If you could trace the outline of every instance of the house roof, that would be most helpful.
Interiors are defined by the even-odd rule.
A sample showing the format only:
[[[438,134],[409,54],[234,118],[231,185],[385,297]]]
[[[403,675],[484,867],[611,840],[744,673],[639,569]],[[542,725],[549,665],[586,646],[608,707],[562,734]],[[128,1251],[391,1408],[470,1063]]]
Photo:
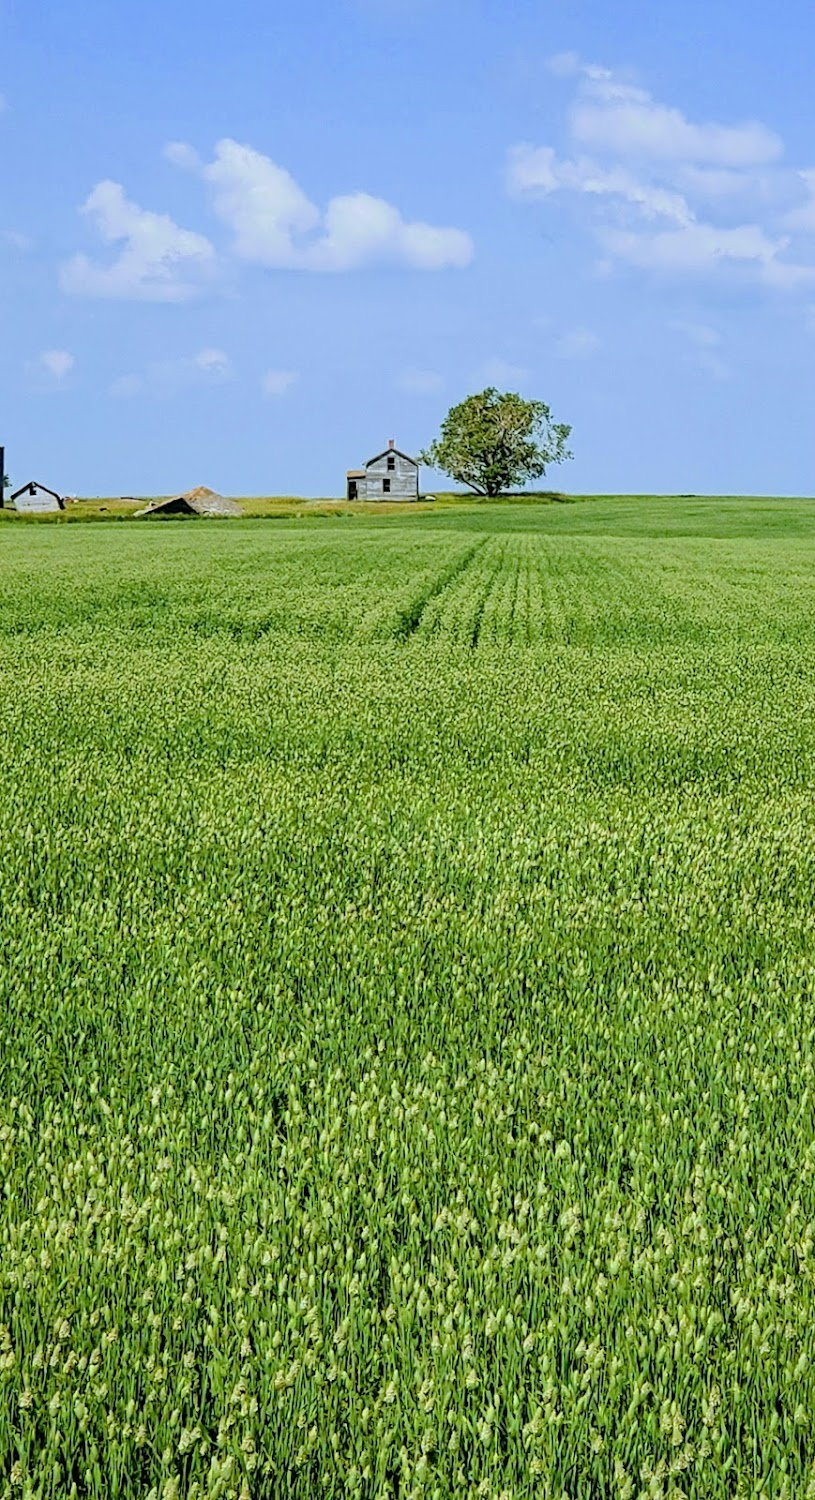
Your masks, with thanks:
[[[58,493],[43,485],[35,481],[29,481],[10,496],[12,502],[27,492],[30,493],[34,489],[42,491],[50,495],[54,498],[62,505],[62,498]]]
[[[383,457],[392,455],[401,457],[418,468],[419,467],[418,460],[393,447],[389,447],[368,460],[366,464],[366,469]]]
[[[349,479],[362,478],[366,477],[366,469],[353,469],[347,471],[346,476]]]

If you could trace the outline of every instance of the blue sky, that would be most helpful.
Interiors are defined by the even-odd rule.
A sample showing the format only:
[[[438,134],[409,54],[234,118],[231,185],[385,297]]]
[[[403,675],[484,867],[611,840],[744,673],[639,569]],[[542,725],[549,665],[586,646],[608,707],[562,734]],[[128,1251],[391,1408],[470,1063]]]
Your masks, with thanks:
[[[815,359],[815,147],[811,79],[815,22],[810,3],[706,0],[482,0],[123,0],[1,0],[0,434],[13,480],[35,477],[71,494],[152,494],[203,483],[228,493],[340,493],[344,474],[393,438],[409,452],[429,441],[451,403],[489,383],[541,397],[573,428],[574,461],[550,473],[550,483],[577,491],[815,493],[811,390]]]

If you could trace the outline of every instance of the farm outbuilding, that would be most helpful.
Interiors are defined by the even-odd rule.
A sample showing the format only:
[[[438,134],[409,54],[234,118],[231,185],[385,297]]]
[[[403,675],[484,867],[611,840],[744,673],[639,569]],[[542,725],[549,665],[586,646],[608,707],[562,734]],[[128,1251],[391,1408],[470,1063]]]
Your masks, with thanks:
[[[167,518],[178,516],[196,517],[199,513],[183,495],[151,504],[138,515],[143,518]]]
[[[168,518],[176,516],[231,517],[239,517],[243,515],[243,509],[237,502],[204,487],[200,487],[185,493],[153,504],[138,514],[145,518]]]
[[[386,450],[369,460],[363,468],[348,471],[346,477],[346,496],[348,500],[397,501],[416,501],[419,497],[419,462],[397,449],[392,438]]]
[[[21,513],[39,514],[43,513],[56,512],[64,510],[64,501],[62,497],[52,490],[34,481],[28,483],[11,495],[10,499],[16,510]]]

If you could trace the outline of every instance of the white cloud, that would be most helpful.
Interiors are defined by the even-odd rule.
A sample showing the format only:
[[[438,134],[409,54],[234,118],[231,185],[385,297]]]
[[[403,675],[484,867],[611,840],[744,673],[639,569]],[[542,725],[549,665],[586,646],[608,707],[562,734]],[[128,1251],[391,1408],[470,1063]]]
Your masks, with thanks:
[[[679,224],[691,223],[693,214],[685,198],[675,191],[640,181],[622,165],[604,169],[586,157],[575,160],[559,160],[552,147],[535,147],[523,144],[510,149],[506,181],[513,197],[544,196],[562,189],[599,197],[617,197],[635,206],[647,217],[665,217]]]
[[[189,144],[181,142],[168,142],[164,148],[163,155],[171,164],[182,169],[196,172],[200,170],[202,165],[199,155]]]
[[[407,394],[421,396],[432,395],[440,391],[444,384],[443,377],[436,371],[417,368],[410,368],[405,370],[397,377],[396,382],[397,387]]]
[[[315,270],[337,271],[350,270],[375,263],[399,265],[427,271],[466,267],[473,257],[473,246],[469,236],[460,230],[404,220],[398,210],[383,200],[361,192],[331,200],[325,214],[325,235],[307,250],[304,265]]]
[[[224,351],[214,348],[206,348],[193,355],[152,362],[142,374],[128,373],[115,379],[110,388],[110,394],[121,399],[144,395],[163,397],[170,397],[189,387],[218,384],[234,378],[234,369],[228,356]]]
[[[732,371],[729,365],[715,353],[707,350],[703,350],[698,353],[697,362],[699,368],[713,379],[717,381],[726,381],[732,378]]]
[[[189,299],[200,289],[202,276],[214,263],[214,250],[206,237],[180,227],[168,216],[143,209],[128,199],[121,184],[105,180],[97,185],[82,208],[106,243],[123,246],[112,262],[104,264],[90,259],[84,254],[77,255],[62,268],[61,283],[64,291],[80,296],[164,302],[179,302]]]
[[[722,343],[722,338],[719,332],[708,325],[684,320],[673,320],[668,326],[688,341],[692,350],[691,358],[695,367],[714,380],[723,381],[730,379],[732,375],[730,367],[718,351]]]
[[[678,170],[678,179],[686,193],[695,198],[714,201],[731,201],[739,197],[760,195],[765,196],[768,184],[765,174],[753,171],[722,167],[709,167],[683,163]]]
[[[574,51],[565,51],[550,56],[546,61],[546,67],[553,76],[564,78],[572,77],[578,74],[581,68],[581,61],[578,53]]]
[[[298,258],[293,236],[318,228],[320,221],[319,211],[310,202],[288,172],[257,151],[230,140],[222,140],[216,147],[215,160],[203,168],[203,176],[213,189],[215,211],[234,233],[233,250],[240,258],[273,266],[293,266]]]
[[[284,396],[298,380],[298,373],[294,371],[281,369],[274,369],[266,372],[263,377],[261,383],[263,394],[268,397],[273,398]]]
[[[648,91],[600,66],[585,64],[570,54],[549,61],[555,76],[577,79],[567,121],[573,154],[560,156],[551,145],[517,145],[508,153],[506,179],[508,193],[519,199],[545,199],[557,194],[570,194],[592,205],[590,225],[604,252],[596,274],[610,275],[619,264],[670,277],[734,275],[791,292],[815,280],[815,265],[808,264],[812,247],[798,248],[796,236],[815,233],[815,170],[795,173],[778,162],[784,147],[779,137],[761,122],[731,124],[692,122],[677,108],[659,103]]]
[[[240,259],[272,268],[332,272],[353,270],[372,265],[389,264],[423,270],[437,270],[468,265],[473,255],[472,241],[464,231],[404,219],[398,210],[386,201],[362,192],[332,197],[323,213],[308,197],[288,171],[251,147],[226,139],[217,143],[214,160],[199,170],[213,192],[214,211],[233,233],[233,253]],[[195,155],[176,142],[169,150],[170,159],[189,167]]]
[[[788,262],[777,259],[768,263],[763,269],[762,278],[766,285],[785,291],[793,291],[799,288],[808,287],[815,283],[815,266]]]
[[[25,369],[28,384],[31,390],[43,393],[54,392],[65,389],[76,363],[73,355],[66,350],[58,349],[48,349],[26,362]]]
[[[658,103],[646,90],[620,80],[608,70],[591,65],[584,65],[578,95],[571,110],[571,129],[574,140],[606,153],[660,160],[733,167],[753,166],[775,161],[784,149],[780,138],[760,122],[751,121],[736,125],[690,122],[678,108]]]
[[[590,330],[583,328],[577,328],[561,335],[555,342],[554,349],[558,357],[569,360],[579,360],[588,358],[599,352],[602,347],[602,341],[597,334]]]
[[[815,169],[810,169],[801,170],[798,174],[799,180],[803,183],[806,194],[806,201],[787,213],[784,221],[786,226],[792,229],[807,232],[815,232]]]
[[[219,380],[231,378],[233,372],[230,359],[224,351],[218,349],[206,348],[193,358],[194,367],[208,377]]]
[[[502,387],[506,388],[523,385],[529,378],[531,372],[526,368],[498,358],[494,358],[486,361],[474,375],[474,380],[488,386]]]
[[[697,347],[703,349],[710,349],[718,347],[722,342],[720,333],[708,325],[682,320],[672,320],[668,325],[672,330],[681,334]]]
[[[38,363],[41,369],[58,383],[65,380],[75,367],[75,359],[67,350],[46,350],[40,355]]]
[[[739,263],[758,268],[763,275],[787,246],[787,240],[772,240],[756,225],[746,225],[733,228],[721,228],[705,223],[695,223],[677,229],[648,233],[609,229],[602,234],[603,242],[615,257],[641,269],[685,273],[698,273],[713,270],[725,263]]]
[[[6,229],[0,232],[0,238],[6,245],[22,254],[29,252],[33,247],[33,241],[26,235],[18,231]]]

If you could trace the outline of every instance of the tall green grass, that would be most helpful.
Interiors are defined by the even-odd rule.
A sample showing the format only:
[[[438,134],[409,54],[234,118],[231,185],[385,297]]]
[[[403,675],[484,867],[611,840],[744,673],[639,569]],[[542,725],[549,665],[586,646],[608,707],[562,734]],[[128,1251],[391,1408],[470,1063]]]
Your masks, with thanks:
[[[366,523],[6,529],[0,554],[0,1496],[47,1500],[261,1500],[275,1496],[463,1500],[716,1500],[815,1497],[815,515],[807,509],[678,504],[611,501]]]

